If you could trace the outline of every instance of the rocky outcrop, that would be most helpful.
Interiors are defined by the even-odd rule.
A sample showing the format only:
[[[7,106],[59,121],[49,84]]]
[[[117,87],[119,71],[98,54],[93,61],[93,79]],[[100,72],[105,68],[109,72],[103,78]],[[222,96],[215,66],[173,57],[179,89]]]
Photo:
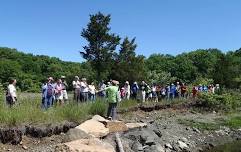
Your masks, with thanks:
[[[115,152],[115,148],[111,145],[96,138],[91,138],[89,139],[81,139],[69,142],[56,146],[55,151],[58,152],[62,151],[63,152],[74,152],[78,151],[81,152],[83,151],[88,152]]]
[[[96,138],[100,138],[105,136],[109,134],[109,129],[105,127],[106,126],[102,123],[98,121],[91,119],[89,120],[88,120],[76,127],[76,129],[79,129],[92,136]]]
[[[11,144],[14,144],[15,145],[20,143],[21,142],[23,133],[22,133],[20,129],[16,128],[12,128],[2,129],[1,127],[0,132],[0,139],[3,144],[11,142]]]

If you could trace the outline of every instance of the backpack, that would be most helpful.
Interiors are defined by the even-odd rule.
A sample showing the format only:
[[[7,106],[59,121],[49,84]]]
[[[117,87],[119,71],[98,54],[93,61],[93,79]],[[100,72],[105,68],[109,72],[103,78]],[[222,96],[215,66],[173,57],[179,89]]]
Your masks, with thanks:
[[[47,93],[46,97],[49,98],[51,98],[53,95],[53,86],[51,84],[47,84]]]

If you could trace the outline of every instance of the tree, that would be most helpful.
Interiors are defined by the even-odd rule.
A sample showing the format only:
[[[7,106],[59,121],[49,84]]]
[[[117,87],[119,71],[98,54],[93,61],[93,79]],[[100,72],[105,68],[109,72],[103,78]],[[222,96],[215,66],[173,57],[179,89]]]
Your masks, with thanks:
[[[98,13],[94,15],[90,15],[90,21],[85,29],[82,30],[81,35],[84,39],[85,38],[88,43],[87,45],[82,48],[85,50],[80,52],[80,53],[84,59],[85,59],[91,63],[92,67],[96,70],[97,74],[97,79],[99,80],[103,79],[107,77],[113,65],[114,61],[115,54],[115,50],[120,41],[120,37],[114,34],[110,33],[110,26],[109,26],[111,18],[110,15],[106,15],[106,16],[99,12],[100,13]]]
[[[123,41],[120,46],[119,54],[117,54],[115,61],[115,67],[112,69],[111,78],[116,79],[122,82],[129,81],[131,82],[144,80],[145,76],[145,57],[143,56],[136,56],[135,51],[136,47],[137,49],[137,45],[135,42],[135,38],[129,40],[127,36]]]

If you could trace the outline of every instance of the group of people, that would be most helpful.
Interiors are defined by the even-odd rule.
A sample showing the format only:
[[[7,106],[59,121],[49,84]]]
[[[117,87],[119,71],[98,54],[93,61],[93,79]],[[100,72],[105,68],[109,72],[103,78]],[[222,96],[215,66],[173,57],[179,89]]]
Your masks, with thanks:
[[[102,80],[96,89],[93,81],[89,86],[86,79],[86,78],[79,79],[76,75],[72,83],[74,95],[74,99],[77,103],[82,102],[91,101],[95,101],[96,95],[107,100],[109,105],[107,116],[113,118],[111,119],[116,119],[116,112],[117,102],[124,100],[128,100],[131,98],[144,102],[147,100],[158,102],[158,99],[166,99],[170,100],[176,98],[184,98],[191,97],[195,98],[200,92],[205,92],[214,93],[220,89],[219,84],[213,85],[201,85],[193,86],[192,88],[188,87],[185,83],[177,82],[165,85],[165,86],[158,85],[154,83],[149,85],[143,80],[139,85],[136,81],[131,85],[127,80],[121,87],[118,81],[112,80],[106,83]],[[63,105],[64,103],[68,101],[68,95],[67,91],[68,85],[65,79],[65,76],[61,76],[58,80],[57,78],[56,83],[52,77],[47,78],[47,80],[42,86],[42,108],[47,109],[55,104]],[[17,102],[16,83],[16,79],[10,79],[6,94],[6,99],[7,103],[10,107]]]
[[[65,101],[66,103],[68,99],[67,89],[68,85],[65,79],[65,76],[61,76],[61,78],[57,79],[56,83],[55,83],[53,78],[51,77],[47,78],[47,80],[42,86],[42,108],[47,109],[52,106],[53,106],[54,103],[61,105],[63,105]]]

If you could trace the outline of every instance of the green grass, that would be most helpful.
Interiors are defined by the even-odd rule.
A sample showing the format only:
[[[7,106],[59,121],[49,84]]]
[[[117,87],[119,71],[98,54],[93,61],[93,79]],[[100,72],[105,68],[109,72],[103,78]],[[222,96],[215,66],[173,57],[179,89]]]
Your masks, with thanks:
[[[225,115],[224,114],[222,118],[217,119],[216,118],[214,122],[210,123],[199,122],[196,120],[182,119],[178,119],[178,122],[181,124],[188,126],[197,128],[201,130],[216,130],[220,128],[221,126],[225,126],[233,129],[237,129],[241,128],[241,118],[240,113],[241,115],[240,111],[239,113]]]
[[[107,106],[106,102],[102,101],[97,101],[93,103],[90,102],[86,103],[77,104],[72,101],[70,103],[63,106],[56,106],[52,107],[47,110],[45,110],[41,109],[41,100],[40,96],[36,96],[26,97],[27,96],[21,97],[20,95],[18,103],[11,108],[7,107],[4,100],[0,103],[0,124],[3,125],[13,126],[30,124],[47,123],[45,124],[52,123],[56,123],[65,121],[80,122],[87,119],[92,115],[98,114],[104,116],[106,113]]]
[[[178,121],[179,123],[187,126],[194,127],[201,130],[217,130],[220,126],[219,124],[213,123],[209,123],[199,122],[194,120],[182,119],[178,119]]]

